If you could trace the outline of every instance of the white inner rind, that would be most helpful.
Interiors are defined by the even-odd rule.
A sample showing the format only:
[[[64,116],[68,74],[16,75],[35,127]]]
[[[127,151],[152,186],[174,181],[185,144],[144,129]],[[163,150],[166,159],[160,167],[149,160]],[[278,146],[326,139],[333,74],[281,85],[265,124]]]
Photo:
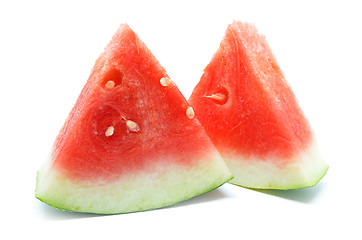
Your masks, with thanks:
[[[278,159],[262,160],[256,158],[250,159],[246,159],[242,157],[235,157],[231,158],[225,157],[223,158],[231,170],[234,176],[230,183],[250,188],[267,189],[295,189],[313,186],[319,182],[321,178],[323,178],[329,167],[321,155],[316,144],[314,142],[310,147],[298,155],[293,159],[289,159],[287,165],[279,166],[274,163],[282,162]]]
[[[165,164],[157,164],[151,167],[146,171],[141,171],[136,174],[131,173],[111,183],[100,185],[96,182],[92,184],[80,184],[72,181],[64,177],[57,171],[46,166],[39,171],[37,181],[36,197],[42,201],[56,208],[70,211],[100,213],[105,214],[123,213],[153,209],[162,207],[174,204],[212,190],[231,179],[232,175],[221,158],[219,154],[216,152],[207,157],[197,160],[197,165],[187,166],[172,163],[172,161],[157,161]]]

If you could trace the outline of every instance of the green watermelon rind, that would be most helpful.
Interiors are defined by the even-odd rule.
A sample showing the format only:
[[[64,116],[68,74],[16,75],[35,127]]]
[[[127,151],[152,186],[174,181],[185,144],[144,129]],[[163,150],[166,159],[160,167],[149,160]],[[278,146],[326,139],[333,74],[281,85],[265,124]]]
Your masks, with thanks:
[[[235,178],[228,182],[238,186],[254,189],[266,189],[285,190],[300,189],[315,186],[326,174],[329,168],[329,166],[321,155],[317,145],[314,141],[308,148],[293,159],[289,159],[291,163],[279,166],[277,165],[278,161],[274,159],[270,161],[262,161],[254,159],[250,160],[243,159],[242,157],[235,159],[229,159],[224,156],[224,159],[235,177]]]
[[[152,208],[139,210],[137,211],[132,211],[126,212],[128,211],[123,212],[107,213],[96,213],[84,211],[85,212],[78,212],[81,213],[100,214],[108,215],[124,214],[135,212],[141,212],[150,211],[163,208],[166,207],[171,207],[196,197],[201,195],[206,194],[214,190],[215,190],[223,185],[233,178],[233,176],[230,176],[229,179],[225,180],[226,181],[220,184],[215,187],[211,187],[203,192],[198,193],[193,196],[187,197],[185,199],[181,200],[178,201],[169,205],[164,205],[166,206]],[[50,203],[38,196],[36,196],[37,199],[53,208],[57,209],[58,210],[72,212],[77,213],[77,211],[75,211],[68,209],[59,207]]]
[[[143,184],[155,172],[147,174],[141,173],[137,175],[133,175],[125,176],[120,182],[112,183],[104,189],[113,189],[109,192],[103,190],[96,191],[103,188],[91,185],[87,186],[91,192],[83,191],[81,184],[76,184],[62,176],[55,170],[47,167],[38,171],[37,180],[37,187],[35,196],[41,201],[56,209],[77,212],[103,214],[116,214],[145,211],[171,206],[216,189],[233,178],[233,177],[219,155],[215,154],[197,166],[190,168],[182,166],[166,166],[161,172],[160,179],[155,181],[154,183],[150,182],[149,186],[158,185],[160,186],[151,190]],[[113,190],[118,188],[121,189],[129,189],[121,194],[115,194],[116,198],[108,198],[115,193],[122,193]],[[86,193],[84,196],[73,193],[81,191]],[[127,195],[132,197],[128,199],[122,199],[122,197]],[[160,166],[154,167],[160,169]],[[160,174],[159,171],[156,175]]]
[[[321,173],[320,177],[319,177],[314,181],[306,184],[302,184],[298,183],[294,185],[290,184],[292,185],[281,187],[283,186],[267,186],[261,187],[251,186],[247,186],[235,183],[234,183],[230,181],[227,183],[242,187],[250,189],[261,190],[295,190],[302,189],[306,188],[313,187],[319,183],[323,178],[326,174],[329,169],[329,166],[327,166]]]

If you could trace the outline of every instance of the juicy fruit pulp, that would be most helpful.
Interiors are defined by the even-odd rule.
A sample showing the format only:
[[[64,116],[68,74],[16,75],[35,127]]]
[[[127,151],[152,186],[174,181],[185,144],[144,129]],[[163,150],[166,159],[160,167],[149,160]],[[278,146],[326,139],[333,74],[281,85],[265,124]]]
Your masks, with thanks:
[[[221,185],[233,177],[196,118],[190,114],[191,108],[174,83],[170,80],[165,71],[145,45],[127,25],[121,25],[102,55],[98,59],[86,84],[55,142],[50,160],[38,173],[36,195],[39,199],[57,208],[73,211],[101,213],[119,213],[145,210],[167,206],[211,190]]]
[[[235,178],[230,183],[253,188],[269,188],[284,189],[305,187],[314,185],[322,178],[328,168],[319,154],[314,141],[314,137],[308,122],[299,106],[293,93],[275,59],[264,37],[258,34],[256,28],[252,25],[234,21],[228,28],[218,50],[209,64],[205,69],[204,73],[188,101],[194,108],[197,116],[212,141],[230,168]]]

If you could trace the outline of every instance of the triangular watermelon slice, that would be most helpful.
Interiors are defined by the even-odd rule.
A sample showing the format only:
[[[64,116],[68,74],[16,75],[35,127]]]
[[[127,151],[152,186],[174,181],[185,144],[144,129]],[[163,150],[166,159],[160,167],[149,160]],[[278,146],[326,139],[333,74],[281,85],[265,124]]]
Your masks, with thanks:
[[[299,106],[293,93],[286,81],[264,37],[259,34],[253,25],[234,21],[228,28],[219,48],[206,68],[200,81],[193,91],[189,101],[194,108],[196,115],[204,127],[210,138],[233,173],[234,177],[230,182],[239,185],[252,188],[271,189],[290,189],[301,188],[315,185],[325,174],[328,167],[318,151],[312,131],[308,122]]]
[[[85,86],[59,134],[54,144],[50,159],[37,174],[36,198],[56,208],[72,211],[111,214],[146,210],[171,205],[209,191],[216,188],[229,180],[232,176],[222,159],[196,118],[191,107],[156,59],[134,32],[126,25],[121,25],[102,55],[98,59]]]

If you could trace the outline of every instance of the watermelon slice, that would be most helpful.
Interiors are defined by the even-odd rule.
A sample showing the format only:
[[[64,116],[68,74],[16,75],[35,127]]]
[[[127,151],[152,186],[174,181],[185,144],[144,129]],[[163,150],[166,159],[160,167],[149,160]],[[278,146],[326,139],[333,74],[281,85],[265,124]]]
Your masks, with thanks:
[[[176,203],[215,189],[233,177],[197,119],[191,107],[156,59],[128,25],[121,25],[102,55],[97,60],[89,78],[76,103],[55,141],[49,161],[38,171],[36,190],[36,197],[47,204],[62,210],[108,214],[132,212],[158,208]]]
[[[264,37],[259,34],[253,25],[234,21],[228,28],[219,48],[208,65],[205,69],[200,81],[193,91],[189,101],[194,108],[196,114],[210,138],[233,173],[234,177],[231,183],[251,188],[272,189],[292,189],[313,186],[325,175],[328,167],[318,151],[313,133],[308,122],[299,106],[295,97],[276,61]]]

